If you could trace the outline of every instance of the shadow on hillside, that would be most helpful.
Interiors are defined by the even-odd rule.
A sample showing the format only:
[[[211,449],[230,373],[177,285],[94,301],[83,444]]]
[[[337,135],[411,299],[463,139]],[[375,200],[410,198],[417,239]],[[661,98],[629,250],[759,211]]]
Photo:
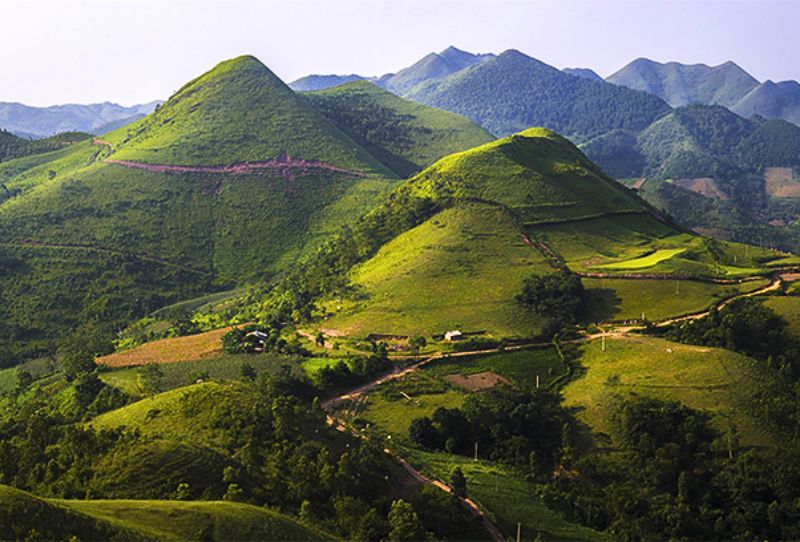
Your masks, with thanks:
[[[600,322],[613,319],[619,313],[622,300],[613,289],[607,288],[591,288],[586,290],[586,306],[582,319],[584,324]]]

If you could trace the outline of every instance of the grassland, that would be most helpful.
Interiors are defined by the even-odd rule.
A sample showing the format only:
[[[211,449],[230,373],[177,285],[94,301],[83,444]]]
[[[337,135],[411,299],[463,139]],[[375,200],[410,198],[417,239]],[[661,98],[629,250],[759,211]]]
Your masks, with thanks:
[[[138,500],[93,500],[85,501],[38,498],[28,493],[0,485],[0,538],[23,540],[34,532],[44,539],[57,540],[72,537],[82,540],[105,540],[142,541],[165,540],[173,541],[204,540],[332,540],[329,536],[311,527],[307,527],[288,517],[270,510],[240,503],[220,502],[193,502]]]
[[[459,465],[466,476],[468,495],[483,508],[506,536],[512,538],[516,535],[517,523],[521,524],[521,540],[535,540],[540,534],[543,540],[566,541],[599,541],[610,540],[606,536],[591,529],[569,522],[543,504],[534,484],[525,481],[520,474],[502,466],[481,461],[476,462],[466,457],[440,452],[430,452],[403,446],[398,449],[413,465],[429,475],[442,480],[448,480],[453,468]]]
[[[382,248],[375,257],[353,270],[352,281],[362,294],[354,300],[329,301],[325,307],[335,315],[324,322],[324,327],[355,337],[363,337],[370,333],[405,335],[432,335],[454,329],[465,331],[482,331],[495,336],[527,336],[537,331],[542,323],[513,301],[524,279],[534,272],[544,273],[549,271],[541,256],[532,248],[526,245],[511,218],[500,209],[484,204],[465,204],[442,212],[423,224],[397,237]]]
[[[449,358],[443,358],[425,366],[424,373],[439,377],[455,374],[474,374],[489,371],[504,377],[524,389],[532,389],[535,385],[537,375],[541,386],[548,386],[558,379],[564,376],[567,371],[554,347],[536,349],[514,351],[484,356]]]
[[[588,295],[587,308],[584,318],[586,322],[639,319],[644,315],[648,320],[656,321],[680,315],[689,314],[702,311],[730,296],[755,290],[767,284],[767,279],[743,282],[738,284],[724,285],[691,280],[599,279],[583,278],[583,283]]]
[[[159,368],[163,375],[159,383],[160,388],[164,391],[195,383],[199,375],[208,374],[207,379],[226,381],[240,380],[240,372],[242,365],[247,364],[253,367],[258,375],[262,373],[272,374],[282,367],[287,365],[299,372],[301,365],[305,369],[305,364],[315,362],[317,358],[312,358],[306,361],[299,358],[270,353],[262,354],[243,354],[214,356],[193,361],[177,362],[162,364]],[[127,367],[104,371],[100,373],[100,377],[105,383],[115,386],[131,396],[140,396],[142,392],[137,379],[138,375],[138,367]],[[330,358],[318,358],[321,361],[330,362]]]
[[[764,299],[764,304],[786,320],[789,324],[789,329],[793,335],[800,337],[800,290],[793,295],[783,296],[771,296]]]
[[[114,159],[176,165],[220,165],[276,158],[283,153],[308,160],[318,160],[342,167],[392,177],[392,173],[320,114],[302,97],[296,94],[255,57],[243,56],[220,63],[213,69],[188,83],[149,116],[104,136],[114,147]]]
[[[616,403],[622,398],[636,396],[678,401],[690,407],[711,412],[714,424],[721,430],[726,431],[735,426],[744,445],[773,445],[773,440],[758,422],[747,414],[748,397],[759,389],[761,381],[758,369],[758,362],[726,350],[684,345],[654,338],[629,336],[607,339],[605,352],[599,340],[592,341],[584,347],[580,361],[586,372],[563,389],[565,405],[580,409],[578,416],[596,433],[604,433],[613,437],[612,417]]]
[[[684,252],[687,249],[681,248],[676,249],[660,249],[650,254],[641,257],[614,263],[595,266],[599,269],[640,269],[652,267]]]

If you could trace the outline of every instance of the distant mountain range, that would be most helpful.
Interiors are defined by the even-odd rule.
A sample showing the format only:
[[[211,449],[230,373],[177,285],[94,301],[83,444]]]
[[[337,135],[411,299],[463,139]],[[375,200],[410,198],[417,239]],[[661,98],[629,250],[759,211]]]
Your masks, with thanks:
[[[774,82],[770,81],[760,82],[732,61],[716,66],[709,66],[702,64],[687,65],[674,62],[660,63],[641,57],[607,78],[608,82],[647,92],[658,96],[674,107],[689,105],[722,105],[747,118],[758,115],[768,118],[781,118],[800,125],[800,84],[795,81]]]
[[[83,132],[95,134],[101,134],[144,117],[156,108],[160,101],[126,107],[109,102],[85,105],[73,104],[44,107],[35,107],[16,103],[0,102],[0,128],[20,136],[30,138],[41,138],[64,132]]]

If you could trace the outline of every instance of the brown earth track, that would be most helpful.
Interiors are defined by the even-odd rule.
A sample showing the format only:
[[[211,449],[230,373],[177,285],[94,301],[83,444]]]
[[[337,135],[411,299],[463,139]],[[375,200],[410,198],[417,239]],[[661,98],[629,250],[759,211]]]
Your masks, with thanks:
[[[318,160],[309,160],[291,157],[284,153],[274,159],[265,161],[242,162],[227,165],[205,166],[158,164],[108,158],[104,159],[103,163],[118,165],[123,167],[139,169],[159,173],[206,173],[229,174],[242,174],[255,173],[262,170],[280,170],[290,181],[292,171],[304,172],[310,170],[321,170],[330,171],[356,177],[365,177],[367,174],[332,165]],[[95,138],[94,145],[104,146],[114,151],[113,145],[109,142]]]

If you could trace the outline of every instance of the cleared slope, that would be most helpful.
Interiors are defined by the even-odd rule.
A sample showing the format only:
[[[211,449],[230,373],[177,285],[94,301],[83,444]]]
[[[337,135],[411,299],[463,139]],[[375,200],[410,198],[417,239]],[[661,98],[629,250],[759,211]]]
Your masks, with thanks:
[[[405,176],[429,165],[443,156],[477,146],[495,139],[490,134],[467,119],[458,115],[405,100],[366,81],[357,81],[326,90],[307,94],[309,101],[325,116],[366,148],[389,168]]]

